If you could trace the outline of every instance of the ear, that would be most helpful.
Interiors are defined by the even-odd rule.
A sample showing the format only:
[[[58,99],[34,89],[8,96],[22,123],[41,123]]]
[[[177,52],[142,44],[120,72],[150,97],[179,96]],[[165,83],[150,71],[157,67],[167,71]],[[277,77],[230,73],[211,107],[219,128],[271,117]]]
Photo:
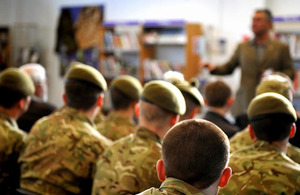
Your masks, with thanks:
[[[204,98],[204,102],[206,106],[208,106],[208,102],[206,98]]]
[[[177,123],[178,123],[180,116],[179,114],[175,114],[171,116],[171,120],[170,123],[171,121],[171,126],[173,126]]]
[[[257,138],[256,138],[253,127],[249,124],[248,126],[249,132],[249,134],[252,140],[255,141],[256,141]]]
[[[102,92],[98,97],[97,102],[97,106],[101,108],[103,104],[104,95]]]
[[[234,102],[234,98],[231,96],[230,96],[227,101],[226,104],[229,108],[230,107],[232,106]]]
[[[196,115],[198,112],[198,107],[195,107],[191,112],[189,118],[189,119],[193,119]]]
[[[157,161],[156,167],[158,179],[162,182],[166,179],[165,173],[165,169],[163,161],[161,159]]]
[[[135,113],[137,118],[139,118],[140,114],[140,107],[138,102],[135,106]]]
[[[221,176],[218,186],[221,187],[225,187],[227,185],[230,178],[232,174],[232,171],[230,167],[228,167],[224,169],[221,175]]]
[[[289,138],[293,138],[295,136],[296,132],[296,127],[295,123],[293,123],[291,129],[289,136]]]
[[[63,98],[64,105],[67,105],[67,101],[66,94],[64,92],[62,95],[62,100]]]

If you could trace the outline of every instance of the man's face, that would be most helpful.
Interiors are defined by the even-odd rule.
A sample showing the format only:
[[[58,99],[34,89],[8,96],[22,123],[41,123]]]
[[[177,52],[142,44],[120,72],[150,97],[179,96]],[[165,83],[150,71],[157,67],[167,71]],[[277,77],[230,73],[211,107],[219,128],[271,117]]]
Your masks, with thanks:
[[[271,21],[268,21],[264,12],[256,12],[253,18],[252,23],[252,30],[255,35],[258,36],[266,33],[271,29],[272,25]]]

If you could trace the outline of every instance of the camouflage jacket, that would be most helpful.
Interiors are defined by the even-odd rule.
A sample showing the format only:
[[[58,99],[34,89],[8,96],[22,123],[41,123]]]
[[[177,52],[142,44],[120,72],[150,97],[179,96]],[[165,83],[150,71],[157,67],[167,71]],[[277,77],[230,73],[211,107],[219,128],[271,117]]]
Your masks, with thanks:
[[[153,187],[139,194],[140,195],[203,195],[203,194],[200,190],[189,184],[181,180],[180,180],[173,178],[167,178],[161,185],[159,188],[155,188]]]
[[[105,120],[105,115],[101,112],[103,111],[99,111],[97,115],[96,115],[94,119],[94,123],[97,125]]]
[[[230,139],[230,151],[231,153],[236,151],[239,150],[245,149],[253,145],[253,141],[250,137],[248,128],[247,128],[240,132],[239,132]],[[290,144],[287,145],[287,150],[286,155],[294,161],[299,164],[300,164],[300,149],[297,147]]]
[[[15,120],[5,113],[0,111],[0,190],[1,194],[9,193],[16,188],[19,184],[19,179],[20,174],[19,169],[20,171],[19,165],[17,162],[20,153],[24,147],[25,141],[27,134],[23,131],[19,129],[17,124]]]
[[[110,195],[135,194],[152,187],[159,187],[161,182],[158,180],[156,172],[156,163],[161,157],[161,145],[160,138],[154,133],[144,128],[140,127],[136,133],[120,139],[112,146],[107,149],[97,164],[97,170],[94,179],[92,194]]]
[[[244,150],[239,150],[231,155],[229,165],[232,169],[232,175],[227,186],[220,189],[220,194],[241,194],[239,195],[248,194],[295,194],[296,192],[300,192],[300,165],[296,163],[289,158],[275,146],[263,141],[256,141],[256,143],[251,147]]]
[[[114,141],[118,139],[126,136],[134,132],[136,128],[136,125],[135,125],[129,120],[125,118],[124,118],[117,113],[115,112],[111,112],[105,119],[105,120],[98,124],[97,125],[97,130],[104,136]]]
[[[20,156],[19,160],[21,163],[21,187],[27,190],[42,194],[89,194],[92,186],[92,180],[98,157],[111,143],[108,139],[100,135],[94,128],[94,124],[88,119],[86,115],[79,111],[70,107],[66,107],[58,111],[37,121],[31,130],[28,136],[28,141],[26,144],[24,153]]]

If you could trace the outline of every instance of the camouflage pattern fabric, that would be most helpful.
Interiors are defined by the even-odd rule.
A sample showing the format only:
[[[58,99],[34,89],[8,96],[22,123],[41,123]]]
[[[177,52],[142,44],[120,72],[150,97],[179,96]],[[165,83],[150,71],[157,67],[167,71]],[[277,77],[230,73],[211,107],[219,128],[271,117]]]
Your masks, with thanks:
[[[94,122],[96,125],[104,121],[105,120],[105,116],[100,110],[96,116],[95,115]]]
[[[17,162],[20,153],[24,147],[25,141],[27,134],[23,131],[19,129],[17,124],[15,120],[5,113],[0,112],[0,193],[3,194],[9,193],[13,190],[20,184],[18,179],[20,175],[19,169],[19,165]]]
[[[153,187],[137,195],[204,195],[200,190],[189,184],[181,180],[180,180],[173,178],[168,178],[161,184],[160,188],[155,188]]]
[[[129,120],[123,117],[119,114],[115,112],[111,112],[106,118],[104,121],[99,124],[97,124],[97,130],[104,136],[114,141],[118,139],[126,136],[130,134],[135,132],[136,126]]]
[[[111,141],[101,135],[95,130],[94,125],[87,117],[86,115],[76,109],[65,107],[50,115],[41,119],[34,125],[29,134],[25,149],[19,160],[21,163],[21,188],[41,194],[91,194],[92,180],[97,160],[107,146],[111,145]]]
[[[257,141],[252,147],[235,152],[231,155],[229,165],[232,169],[232,175],[227,186],[220,189],[220,194],[241,194],[239,195],[248,194],[294,194],[300,191],[300,165],[294,162],[275,146],[263,141]]]
[[[92,194],[95,195],[110,195],[135,194],[152,187],[159,187],[161,183],[157,177],[156,168],[156,163],[161,157],[161,145],[160,138],[154,133],[144,128],[140,127],[135,134],[131,134],[128,136],[120,139],[112,146],[105,150],[101,158],[97,164],[97,170],[94,179]]]
[[[247,129],[246,127],[243,131],[239,132],[230,139],[230,151],[231,153],[236,151],[245,149],[253,145],[253,141],[250,136],[248,127]],[[300,164],[300,149],[290,144],[287,145],[287,150],[286,155],[294,161],[299,164]]]

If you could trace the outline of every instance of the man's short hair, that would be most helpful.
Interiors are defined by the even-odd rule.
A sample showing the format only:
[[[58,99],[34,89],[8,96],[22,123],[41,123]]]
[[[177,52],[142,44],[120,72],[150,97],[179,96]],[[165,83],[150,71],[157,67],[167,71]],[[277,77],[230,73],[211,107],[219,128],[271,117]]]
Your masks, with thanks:
[[[131,102],[135,101],[129,97],[116,88],[114,87],[110,87],[110,92],[112,104],[114,110],[123,110],[128,108]]]
[[[0,86],[0,94],[6,94],[4,95],[0,95],[0,106],[1,106],[8,109],[13,107],[19,100],[26,97],[21,93],[15,90],[5,87]]]
[[[270,22],[274,21],[273,20],[273,17],[272,12],[268,9],[259,9],[255,11],[258,12],[264,12],[267,20]]]
[[[285,114],[277,113],[279,114],[273,114],[265,115],[262,119],[258,120],[250,121],[250,123],[254,131],[256,137],[260,140],[266,141],[270,143],[274,141],[281,141],[285,139],[289,136],[294,120],[292,116]]]
[[[172,127],[165,136],[162,145],[162,157],[165,167],[165,172],[167,177],[173,177],[184,181],[192,185],[197,185],[199,189],[205,189],[214,183],[220,176],[222,172],[227,165],[229,156],[229,140],[222,130],[212,123],[208,121],[199,119],[192,119],[183,121]]]
[[[85,110],[89,110],[96,102],[100,94],[103,90],[102,90],[98,87],[87,82],[73,79],[68,79],[66,82],[65,87],[65,91],[66,95],[67,105],[73,108]]]
[[[231,91],[230,87],[224,82],[219,80],[217,81],[211,82],[206,85],[205,88],[205,95],[208,105],[214,107],[221,107],[225,106],[228,99],[231,95]]]

